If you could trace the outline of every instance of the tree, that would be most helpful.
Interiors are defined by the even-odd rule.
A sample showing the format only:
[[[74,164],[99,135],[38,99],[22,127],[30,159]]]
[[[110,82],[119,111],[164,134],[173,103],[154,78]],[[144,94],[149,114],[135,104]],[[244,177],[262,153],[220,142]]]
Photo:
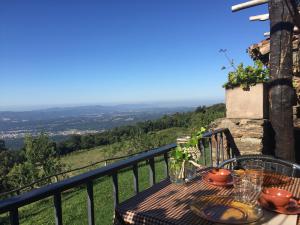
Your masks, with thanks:
[[[55,143],[50,140],[48,136],[44,134],[40,134],[40,135],[36,137],[30,136],[26,136],[25,138],[24,152],[25,162],[15,164],[13,168],[9,174],[9,183],[15,187],[19,187],[45,177],[53,175],[62,171],[64,166],[57,157],[56,151],[56,147]],[[51,182],[53,180],[48,180],[42,182],[42,184]]]
[[[40,134],[40,135],[36,137],[30,136],[26,136],[24,141],[25,145],[24,147],[26,160],[29,162],[38,166],[43,166],[44,163],[51,158],[55,157],[56,155],[55,146],[54,142],[50,141],[49,137],[48,136],[44,134]]]
[[[25,163],[15,164],[14,166],[11,170],[8,175],[9,177],[8,181],[10,185],[14,188],[19,188],[29,184],[30,183],[34,182],[39,176],[38,177],[39,172],[37,168],[32,164],[28,162],[23,162]]]
[[[7,150],[4,140],[0,140],[0,188],[1,192],[7,191],[10,187],[10,185],[8,181],[7,176],[10,170],[13,166],[14,164],[14,160],[13,156],[10,151]]]
[[[7,150],[5,145],[5,141],[0,139],[0,153],[2,151],[6,151]]]
[[[200,106],[196,108],[195,112],[197,113],[201,113],[205,112],[206,108],[205,104],[204,106]]]
[[[64,155],[69,153],[73,151],[77,151],[77,150],[81,149],[81,136],[79,135],[72,135],[71,137],[66,140],[59,143],[57,148],[56,150],[59,155]]]
[[[86,149],[91,148],[95,146],[95,139],[93,135],[89,134],[81,136],[81,147],[82,149]]]

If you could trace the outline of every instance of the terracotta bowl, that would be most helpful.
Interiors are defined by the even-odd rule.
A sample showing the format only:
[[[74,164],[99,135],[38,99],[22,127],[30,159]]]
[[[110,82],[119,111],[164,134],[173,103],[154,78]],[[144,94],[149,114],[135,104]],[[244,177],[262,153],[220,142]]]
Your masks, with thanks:
[[[282,207],[286,206],[289,202],[292,196],[292,193],[288,191],[282,189],[276,188],[267,188],[263,189],[261,196],[265,200],[270,204],[275,207]]]
[[[229,170],[225,169],[212,169],[208,174],[210,179],[216,182],[218,182],[225,183],[229,178],[231,174],[231,172]]]

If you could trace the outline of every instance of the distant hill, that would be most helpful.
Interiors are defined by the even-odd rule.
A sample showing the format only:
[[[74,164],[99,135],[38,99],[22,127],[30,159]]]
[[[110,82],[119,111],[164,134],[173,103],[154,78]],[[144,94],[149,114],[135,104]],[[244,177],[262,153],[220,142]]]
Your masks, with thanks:
[[[25,111],[0,111],[0,121],[3,122],[9,121],[30,120],[45,120],[61,118],[72,117],[77,117],[86,116],[86,117],[105,114],[107,113],[112,114],[116,113],[133,112],[141,112],[145,111],[150,112],[181,111],[189,111],[195,107],[159,107],[151,105],[145,104],[123,104],[125,105],[106,106],[98,105],[88,106],[66,107],[43,109],[39,110]]]
[[[68,136],[72,134],[82,134],[100,132],[116,127],[133,124],[141,121],[157,119],[165,115],[169,115],[178,112],[184,112],[193,111],[195,107],[160,107],[147,104],[126,104],[128,105],[104,106],[100,105],[56,108],[17,112],[13,111],[0,111],[0,138],[5,140],[9,148],[16,149],[20,148],[22,145],[23,139],[26,134],[31,134],[35,135],[42,132],[45,132],[55,140],[63,140]]]

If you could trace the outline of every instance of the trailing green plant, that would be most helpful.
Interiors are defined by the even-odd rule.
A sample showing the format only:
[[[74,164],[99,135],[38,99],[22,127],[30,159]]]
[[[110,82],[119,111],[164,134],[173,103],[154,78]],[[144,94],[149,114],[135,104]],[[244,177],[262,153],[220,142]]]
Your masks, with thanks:
[[[198,150],[198,144],[203,135],[206,131],[206,128],[202,127],[201,128],[200,130],[193,133],[192,134],[190,138],[188,139],[186,143],[178,145],[175,149],[175,150],[171,152],[171,158],[175,160],[173,161],[176,163],[182,163],[183,161],[187,161],[191,160],[196,161],[200,160],[196,158],[190,150],[192,148],[197,148]]]
[[[228,73],[228,81],[222,86],[227,89],[236,87],[240,86],[241,87],[245,90],[249,90],[250,86],[254,86],[259,83],[263,83],[268,81],[269,79],[269,69],[264,66],[262,62],[257,60],[258,61],[255,61],[253,66],[247,65],[249,66],[245,66],[243,65],[245,64],[241,63],[236,67],[235,71],[232,71]]]
[[[176,183],[184,180],[187,181],[195,176],[196,172],[195,167],[201,167],[198,163],[200,158],[200,154],[198,144],[203,135],[206,130],[203,126],[199,131],[193,132],[191,136],[189,136],[176,140],[178,140],[177,146],[175,150],[171,152],[170,163],[170,169],[171,173],[170,177],[171,181]]]

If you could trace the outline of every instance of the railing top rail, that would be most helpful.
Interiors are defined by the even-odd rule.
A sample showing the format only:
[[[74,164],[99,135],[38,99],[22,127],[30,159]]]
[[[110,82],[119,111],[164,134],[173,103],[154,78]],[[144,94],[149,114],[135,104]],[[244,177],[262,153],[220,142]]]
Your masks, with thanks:
[[[270,162],[277,163],[294,168],[300,170],[300,165],[296,163],[278,158],[275,157],[270,155],[251,154],[249,155],[245,155],[239,156],[223,161],[218,167],[222,168],[225,165],[229,163],[236,162],[246,161],[251,160],[261,160],[266,162]]]
[[[0,197],[3,196],[23,190],[29,187],[33,187],[33,185],[37,184],[47,179],[50,179],[56,176],[58,176],[66,174],[73,172],[91,167],[101,163],[106,162],[122,159],[131,157],[145,152],[151,151],[151,148],[150,150],[140,151],[142,152],[137,152],[132,154],[121,156],[111,158],[107,158],[100,161],[95,162],[84,166],[73,169],[72,169],[55,174],[45,177],[44,177],[26,185],[16,189],[5,192],[0,193]]]
[[[205,133],[204,133],[202,137],[205,138],[207,138],[219,133],[223,133],[228,131],[230,129],[226,128],[219,128],[221,129],[212,130],[214,131],[209,131]]]
[[[89,181],[99,178],[103,176],[110,175],[115,172],[140,162],[148,159],[154,157],[161,155],[170,151],[170,149],[175,148],[176,144],[174,143],[158,148],[140,154],[111,164],[105,167],[100,168],[96,169],[90,171],[67,179],[59,182],[55,183],[30,191],[29,192],[0,201],[0,214],[25,205],[42,199],[51,196],[55,194],[78,186],[88,182]]]

